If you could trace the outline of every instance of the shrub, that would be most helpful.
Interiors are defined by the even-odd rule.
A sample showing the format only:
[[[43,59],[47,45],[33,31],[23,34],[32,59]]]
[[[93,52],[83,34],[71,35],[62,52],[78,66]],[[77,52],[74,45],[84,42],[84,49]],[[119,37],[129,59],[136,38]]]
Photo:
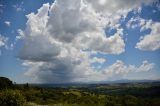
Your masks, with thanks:
[[[4,91],[0,92],[0,106],[24,106],[25,102],[25,100],[23,96],[21,95],[20,91],[14,90],[2,90]]]

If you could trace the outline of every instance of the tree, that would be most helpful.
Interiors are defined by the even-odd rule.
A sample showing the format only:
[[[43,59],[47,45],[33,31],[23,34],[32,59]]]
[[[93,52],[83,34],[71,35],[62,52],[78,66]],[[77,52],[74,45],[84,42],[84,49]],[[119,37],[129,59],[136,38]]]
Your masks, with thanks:
[[[11,88],[13,85],[12,81],[9,79],[5,77],[0,77],[0,89]]]

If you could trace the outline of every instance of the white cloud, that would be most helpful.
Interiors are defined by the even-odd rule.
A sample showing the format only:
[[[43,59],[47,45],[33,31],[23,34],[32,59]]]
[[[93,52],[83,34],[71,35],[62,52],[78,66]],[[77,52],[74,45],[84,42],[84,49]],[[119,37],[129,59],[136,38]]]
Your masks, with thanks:
[[[119,60],[118,60],[113,64],[103,69],[104,70],[97,71],[90,67],[88,63],[84,62],[85,63],[76,63],[67,58],[63,58],[59,59],[56,59],[52,61],[48,62],[33,62],[25,61],[24,65],[25,64],[29,68],[27,72],[24,74],[35,79],[32,81],[40,82],[49,82],[56,83],[75,82],[82,82],[99,81],[114,80],[118,79],[122,79],[126,77],[129,73],[136,73],[143,72],[147,73],[148,71],[152,71],[154,68],[154,64],[147,61],[143,61],[142,65],[141,65],[138,67],[137,67],[133,65],[127,65],[121,61]],[[141,79],[143,79],[142,77]]]
[[[93,63],[100,63],[102,64],[107,60],[103,58],[93,57],[94,58],[90,59],[90,62]]]
[[[154,66],[154,64],[153,63],[149,63],[146,59],[145,61],[143,61],[142,65],[135,70],[138,72],[149,71],[153,70]]]
[[[133,8],[137,8],[141,6],[142,4],[149,5],[147,4],[152,4],[153,0],[145,0],[147,1],[141,0],[133,0],[135,1],[131,0],[119,0],[121,1],[113,0],[101,0],[97,1],[87,0],[85,1],[90,2],[93,7],[98,11],[102,11],[104,13],[106,12],[115,13],[115,12],[124,10],[125,11],[132,10]]]
[[[7,48],[7,46],[8,38],[3,36],[0,34],[0,56],[1,54],[1,48],[3,47]]]
[[[115,35],[110,37],[106,39],[106,38],[96,36],[92,38],[94,39],[88,40],[87,44],[90,46],[88,48],[92,49],[91,50],[103,53],[110,54],[120,54],[124,52],[125,50],[125,46],[124,41],[120,35],[116,34]],[[100,43],[95,43],[98,42]]]
[[[39,9],[37,13],[31,13],[27,15],[28,20],[26,24],[26,29],[23,31],[18,31],[22,36],[23,34],[24,44],[20,52],[18,57],[24,61],[23,65],[24,64],[28,69],[25,74],[33,78],[37,81],[42,82],[62,82],[76,82],[83,81],[81,82],[94,81],[100,81],[105,80],[111,76],[118,75],[122,73],[128,73],[129,68],[122,61],[118,61],[114,64],[102,70],[98,71],[92,67],[92,63],[97,62],[101,64],[105,63],[105,59],[96,57],[95,58],[91,58],[92,53],[115,54],[117,55],[123,53],[125,50],[125,44],[123,38],[123,29],[119,27],[119,25],[112,20],[118,21],[121,17],[118,16],[120,13],[112,19],[112,15],[107,14],[101,15],[104,10],[100,11],[99,10],[100,7],[91,6],[96,4],[93,4],[88,0],[66,0],[68,1],[60,0],[56,0],[53,4],[49,5],[49,3],[45,4]],[[114,27],[116,27],[117,31],[113,36],[106,37],[105,32],[105,27],[111,26],[110,21],[113,21]],[[105,11],[112,12],[113,5],[110,7],[105,8]],[[115,10],[119,7],[120,8],[123,4],[115,4],[118,6]],[[127,10],[128,12],[128,6],[120,12]],[[115,73],[113,69],[118,69]],[[146,68],[145,64],[142,68]],[[131,4],[134,2],[130,0]],[[107,1],[101,1],[101,3]],[[135,2],[139,3],[138,1]],[[136,67],[133,68],[137,69]]]
[[[149,29],[152,31],[150,33],[145,35],[146,36],[141,36],[138,43],[136,44],[135,48],[137,48],[141,50],[148,51],[154,51],[160,49],[160,33],[159,35],[160,31],[160,22],[155,22],[151,20],[146,20],[139,17],[135,17],[137,18],[131,18],[128,22],[126,26],[129,28],[132,28],[133,29],[138,27],[138,29],[139,27],[141,32]]]
[[[23,8],[23,6],[24,2],[22,1],[21,3],[13,5],[13,8],[15,8],[17,12],[24,11],[26,10]]]
[[[141,30],[150,29],[151,29],[151,32],[143,37],[141,37],[139,42],[136,44],[136,48],[141,49],[139,50],[150,51],[154,51],[160,49],[160,33],[159,35],[160,31],[160,23],[158,22],[154,22],[150,20],[149,21],[145,21],[145,22],[143,25],[142,23]]]
[[[141,72],[145,72],[152,71],[154,67],[154,64],[152,63],[150,63],[147,61],[146,60],[142,62],[142,65],[138,66],[140,67],[137,67],[133,65],[125,65],[122,61],[118,60],[115,62],[115,63],[107,68],[106,69],[104,72],[104,74],[109,75],[108,77],[114,79],[121,78],[121,79],[127,75],[129,73],[134,72],[132,73]]]
[[[24,39],[25,35],[23,31],[20,29],[17,30],[18,35],[16,37],[16,41],[23,39]]]
[[[5,37],[0,34],[0,48],[6,46],[6,44],[8,40],[9,39]]]
[[[126,25],[128,29],[133,29],[139,27],[140,27],[145,24],[145,20],[140,18],[140,17],[133,18],[133,16],[127,23]]]
[[[111,26],[115,26],[115,24],[118,24],[120,18],[125,18],[129,11],[134,10],[132,9],[137,9],[137,11],[139,11],[141,6],[144,5],[152,5],[152,3],[157,1],[158,0],[152,1],[154,0],[144,0],[146,1],[142,0],[117,0],[119,1],[115,0],[93,0],[95,1],[91,0],[86,0],[94,10],[102,14],[100,15],[104,15],[102,16],[105,17],[106,21],[107,19],[108,21]]]
[[[8,26],[12,25],[11,24],[11,22],[7,21],[3,22]]]

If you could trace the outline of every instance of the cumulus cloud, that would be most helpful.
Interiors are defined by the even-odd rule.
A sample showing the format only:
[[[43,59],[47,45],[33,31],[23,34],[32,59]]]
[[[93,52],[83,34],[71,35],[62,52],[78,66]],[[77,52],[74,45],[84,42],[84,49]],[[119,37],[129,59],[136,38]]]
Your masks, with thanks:
[[[142,27],[145,23],[147,21],[139,17],[134,18],[136,17],[132,17],[127,23],[126,25],[128,29],[133,29],[139,27]],[[141,28],[141,29],[142,29],[143,28]]]
[[[3,47],[7,48],[7,46],[8,38],[3,36],[0,34],[0,55],[1,53],[1,48]]]
[[[102,64],[107,60],[103,58],[93,57],[94,58],[90,59],[90,62],[93,63],[100,63]]]
[[[42,7],[44,8],[40,8],[38,14],[30,13],[32,14],[27,15],[28,19],[27,23],[27,27],[24,33],[20,29],[19,32],[22,35],[26,35],[28,36],[24,36],[25,42],[24,46],[20,52],[19,54],[19,58],[26,60],[41,61],[50,59],[55,56],[59,54],[60,50],[60,46],[59,48],[57,43],[56,45],[56,41],[55,43],[50,36],[47,36],[47,32],[45,33],[46,22],[48,18],[48,14],[49,4],[46,4]]]
[[[135,17],[135,18],[132,17],[128,22],[126,26],[128,27],[126,28],[130,28],[132,29],[136,28],[140,28],[140,30],[141,32],[149,29],[152,31],[144,36],[141,36],[138,43],[136,44],[135,48],[137,48],[144,51],[154,51],[160,49],[160,33],[159,35],[160,31],[160,22],[155,22],[151,20],[146,20],[139,17]]]
[[[6,46],[6,44],[8,40],[9,39],[5,37],[0,34],[0,47]]]
[[[3,22],[8,26],[12,25],[11,24],[11,23],[12,22],[8,21]]]
[[[153,70],[155,64],[151,63],[150,63],[146,60],[144,61],[143,61],[142,65],[135,70],[138,72],[149,71]]]
[[[16,36],[16,40],[14,41],[17,41],[23,39],[24,39],[25,36],[23,31],[20,29],[17,30],[18,35]]]
[[[120,60],[118,60],[113,64],[107,67],[100,71],[97,71],[88,66],[88,63],[81,63],[81,66],[79,63],[71,62],[71,60],[66,58],[64,60],[64,57],[61,61],[61,59],[56,59],[52,61],[48,62],[30,62],[26,61],[25,63],[29,68],[29,69],[25,74],[30,77],[33,77],[36,82],[58,83],[75,82],[82,82],[99,81],[112,80],[116,80],[117,78],[121,79],[125,77],[127,74],[133,72],[131,73],[145,72],[152,71],[154,68],[154,64],[147,61],[143,61],[141,65],[137,67],[133,65],[127,65],[123,62]],[[83,70],[84,69],[86,70]]]
[[[103,73],[110,76],[107,77],[114,77],[112,76],[116,77],[114,76],[121,78],[122,78],[126,75],[131,72],[145,72],[153,70],[154,66],[154,64],[153,63],[149,63],[147,60],[143,61],[141,65],[138,67],[137,67],[133,65],[125,65],[125,63],[120,60],[117,60],[115,63],[107,68],[106,69]]]
[[[134,8],[138,8],[139,7],[143,4],[145,5],[149,5],[149,4],[153,3],[153,0],[145,0],[147,1],[139,0],[133,0],[135,1],[131,0],[119,0],[121,1],[113,0],[101,0],[97,1],[87,0],[85,1],[90,2],[93,7],[98,11],[108,12],[108,10],[111,14],[112,13],[119,11],[124,10],[124,11],[131,10]]]
[[[151,32],[143,37],[141,37],[139,42],[136,44],[136,48],[141,49],[139,50],[150,51],[154,51],[160,49],[160,33],[159,35],[160,31],[160,23],[158,22],[154,22],[151,20],[147,21],[140,21],[142,22],[141,26],[141,30],[150,29],[151,29]]]
[[[89,2],[90,6],[93,7],[94,10],[100,13],[101,13],[102,16],[105,17],[106,20],[109,20],[105,22],[108,22],[112,27],[119,23],[118,22],[121,18],[125,18],[127,16],[128,12],[134,9],[138,11],[139,11],[142,5],[152,5],[154,1],[155,2],[158,0],[152,1],[154,0],[133,0],[135,1],[131,0],[118,0],[120,1],[114,0],[93,0],[95,1],[91,0],[86,0],[86,2]]]
[[[24,61],[23,65],[25,65],[28,69],[25,74],[35,79],[36,82],[49,82],[56,83],[75,82],[100,81],[105,80],[111,76],[118,75],[122,73],[128,73],[130,69],[130,66],[125,65],[122,61],[118,61],[112,65],[103,69],[99,71],[92,67],[92,63],[99,63],[102,65],[106,62],[104,58],[93,57],[91,56],[93,52],[96,53],[110,54],[119,55],[125,51],[125,44],[123,38],[123,29],[118,26],[113,20],[117,21],[121,18],[118,15],[111,18],[113,15],[107,13],[111,13],[117,9],[123,7],[123,3],[114,1],[116,3],[116,7],[107,5],[111,7],[103,6],[102,10],[100,7],[95,7],[95,1],[85,0],[55,0],[53,4],[50,5],[49,3],[45,4],[39,9],[37,13],[31,13],[27,15],[28,20],[24,31],[19,30],[19,34],[23,35],[24,44],[22,48],[19,53],[18,58]],[[111,26],[111,20],[118,31],[112,36],[106,36],[105,32],[105,28]],[[144,67],[144,70],[151,70],[151,68],[145,68],[151,63],[145,62],[140,72]],[[133,3],[138,4],[130,7],[133,9],[142,4],[142,0]],[[119,14],[126,10],[127,12],[129,7],[121,8],[122,11],[116,14]],[[134,70],[138,70],[138,67],[133,66]],[[101,1],[100,5],[106,2],[105,0]],[[134,2],[130,0],[131,4]],[[148,0],[145,4],[150,2]],[[103,11],[105,13],[102,15]]]

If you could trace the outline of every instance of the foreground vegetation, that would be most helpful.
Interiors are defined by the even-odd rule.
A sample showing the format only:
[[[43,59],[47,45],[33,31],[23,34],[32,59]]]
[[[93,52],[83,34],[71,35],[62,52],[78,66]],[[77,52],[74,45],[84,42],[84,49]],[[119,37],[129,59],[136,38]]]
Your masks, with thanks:
[[[159,89],[159,85],[153,86],[145,86],[145,84],[141,86],[138,85],[134,87],[130,85],[102,85],[83,87],[79,87],[77,89],[74,85],[74,87],[60,88],[48,88],[38,87],[32,86],[28,84],[18,85],[9,84],[9,85],[2,83],[7,83],[7,81],[1,81],[0,87],[0,106],[36,106],[40,105],[57,106],[160,106],[160,100]],[[146,92],[150,92],[145,97],[144,93],[148,93]],[[138,93],[141,92],[143,93]]]

